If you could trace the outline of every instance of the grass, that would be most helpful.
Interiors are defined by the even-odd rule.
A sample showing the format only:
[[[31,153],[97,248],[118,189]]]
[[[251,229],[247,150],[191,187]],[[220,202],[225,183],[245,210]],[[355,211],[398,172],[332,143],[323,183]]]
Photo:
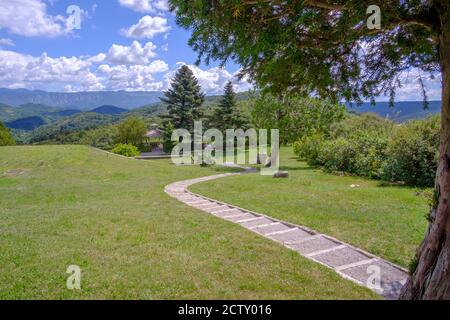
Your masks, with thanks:
[[[171,198],[163,192],[164,186],[174,181],[218,173],[214,168],[176,167],[166,160],[144,161],[126,159],[81,146],[38,146],[34,147],[0,147],[0,299],[377,299],[377,295],[338,276],[333,271],[307,260],[275,243],[254,234],[238,226],[189,207]],[[82,270],[81,292],[66,289],[66,270],[69,265],[79,265]]]
[[[280,162],[283,169],[289,171],[290,177],[286,179],[275,179],[257,174],[227,178],[194,185],[189,189],[195,192],[284,220],[306,226],[362,248],[402,266],[407,267],[424,235],[427,224],[425,216],[428,211],[427,201],[420,191],[413,188],[397,186],[382,186],[380,182],[357,177],[344,177],[327,174],[317,169],[313,169],[295,158],[291,148],[282,148]],[[350,188],[352,184],[360,185],[360,188]]]

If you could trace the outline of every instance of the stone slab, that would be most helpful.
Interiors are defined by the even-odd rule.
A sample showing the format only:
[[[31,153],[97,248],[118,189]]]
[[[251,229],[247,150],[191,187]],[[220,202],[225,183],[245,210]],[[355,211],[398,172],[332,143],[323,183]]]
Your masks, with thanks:
[[[346,248],[314,256],[314,259],[334,268],[370,259],[370,257],[361,253],[354,249],[347,246]]]
[[[340,245],[340,244],[325,238],[326,237],[320,237],[309,241],[305,241],[300,243],[293,243],[289,244],[289,248],[290,247],[296,251],[304,255],[310,254],[314,252],[329,249]]]

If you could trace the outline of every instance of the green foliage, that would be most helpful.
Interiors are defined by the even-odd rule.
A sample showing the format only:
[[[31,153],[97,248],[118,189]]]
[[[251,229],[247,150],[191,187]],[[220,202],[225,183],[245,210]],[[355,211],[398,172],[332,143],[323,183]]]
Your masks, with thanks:
[[[212,60],[218,60],[224,63],[233,60],[242,67],[241,75],[250,75],[260,87],[277,94],[286,91],[313,93],[338,101],[343,98],[349,101],[359,101],[383,94],[393,95],[400,84],[398,74],[412,66],[428,71],[438,69],[439,58],[438,49],[439,36],[448,36],[448,30],[444,27],[450,23],[447,13],[446,1],[382,1],[362,0],[336,1],[268,1],[222,0],[193,1],[171,0],[172,8],[177,17],[177,23],[191,31],[190,46],[199,53],[199,59],[208,63]],[[378,31],[367,28],[367,7],[374,4],[378,5],[382,13],[382,25]]]
[[[123,121],[119,124],[118,129],[117,142],[124,144],[130,144],[135,146],[139,146],[143,144],[147,130],[146,123],[141,119],[137,117],[131,116]]]
[[[162,135],[163,151],[166,153],[171,153],[174,146],[174,142],[172,140],[172,134],[175,129],[173,125],[170,121],[168,121],[163,124],[163,130],[162,128],[163,133]]]
[[[115,145],[118,133],[118,129],[117,125],[110,125],[88,130],[77,131],[64,136],[60,136],[59,142],[63,144],[75,144],[88,145],[102,149],[107,150],[111,150]]]
[[[386,149],[393,126],[392,122],[373,114],[365,114],[361,116],[352,116],[343,121],[332,126],[330,136],[332,138],[323,145],[323,151],[320,160],[322,166],[329,172],[344,171],[350,173],[373,178],[380,178],[380,169],[386,160]]]
[[[305,161],[309,164],[314,166],[316,165],[320,165],[319,158],[322,148],[322,144],[324,143],[324,139],[323,135],[319,134],[315,134],[303,137],[298,141],[293,144],[294,152],[299,158]]]
[[[393,126],[392,122],[371,114],[365,114],[361,116],[351,116],[344,120],[333,125],[330,130],[328,139],[323,136],[309,136],[296,143],[296,153],[311,165],[317,165],[322,166],[327,172],[345,172],[373,178],[380,178],[380,170],[383,164],[387,160],[386,153],[386,148],[389,140],[389,136]]]
[[[308,135],[318,133],[327,133],[334,122],[339,121],[345,116],[345,107],[326,100],[296,96],[286,96],[281,99],[276,98],[268,93],[264,95],[258,95],[251,98],[252,109],[251,114],[252,123],[258,128],[275,129],[280,129],[280,140],[282,144],[292,143]]]
[[[114,116],[104,115],[89,112],[79,114],[69,117],[64,118],[50,124],[38,128],[32,132],[30,137],[24,142],[31,143],[53,142],[54,143],[64,143],[65,139],[73,133],[96,128],[114,123],[118,118]]]
[[[180,129],[182,128],[193,132],[194,121],[198,120],[202,117],[202,112],[200,109],[205,99],[205,95],[201,92],[201,88],[197,80],[188,66],[184,65],[177,72],[171,84],[171,88],[164,92],[165,97],[160,100],[166,104],[169,115],[168,117],[176,129]]]
[[[389,136],[392,132],[394,125],[394,123],[383,118],[375,114],[371,113],[365,113],[360,115],[350,115],[345,118],[345,120],[338,122],[332,124],[330,128],[330,134],[332,138],[343,137],[348,138],[352,136],[360,134],[362,132],[373,132],[385,136]]]
[[[434,184],[439,152],[440,128],[440,116],[434,116],[423,120],[419,120],[411,121],[401,126],[396,129],[387,149],[389,160],[383,168],[384,178],[390,180],[399,181],[403,181],[409,184],[420,186],[433,186]]]
[[[16,143],[11,133],[8,128],[5,127],[1,121],[0,124],[0,146],[11,146],[16,144]]]
[[[365,114],[361,116],[352,116],[332,126],[328,137],[321,135],[312,135],[304,137],[294,144],[294,151],[297,156],[314,166],[320,166],[328,172],[344,172],[367,177],[392,181],[400,181],[410,185],[425,187],[433,186],[437,161],[439,141],[439,117],[435,116],[422,120],[415,120],[400,126],[394,126],[392,122],[371,114]]]
[[[111,151],[114,153],[128,157],[135,157],[140,155],[140,153],[137,147],[133,145],[118,143]]]
[[[223,134],[228,129],[242,129],[246,130],[248,127],[248,120],[244,113],[238,108],[235,94],[232,83],[228,82],[225,87],[225,92],[223,97],[218,106],[214,109],[209,121],[209,127],[219,129]]]

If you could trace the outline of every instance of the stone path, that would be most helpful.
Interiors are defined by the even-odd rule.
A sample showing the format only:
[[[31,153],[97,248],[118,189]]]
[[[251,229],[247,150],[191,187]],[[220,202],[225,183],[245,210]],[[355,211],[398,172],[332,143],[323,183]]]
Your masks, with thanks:
[[[407,278],[407,271],[389,262],[355,247],[340,241],[332,237],[316,232],[305,227],[278,220],[268,216],[215,200],[191,192],[186,189],[193,184],[239,174],[237,173],[228,173],[177,182],[169,185],[165,188],[165,192],[171,196],[188,205],[239,225],[266,238],[273,240],[311,260],[330,268],[343,277],[356,283],[369,288],[388,299],[397,299],[400,290]]]

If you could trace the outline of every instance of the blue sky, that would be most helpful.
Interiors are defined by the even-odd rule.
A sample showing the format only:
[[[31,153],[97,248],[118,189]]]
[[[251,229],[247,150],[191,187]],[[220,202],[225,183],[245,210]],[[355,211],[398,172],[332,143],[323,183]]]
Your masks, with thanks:
[[[174,15],[168,11],[166,0],[0,0],[0,87],[36,89],[51,91],[85,91],[102,90],[157,91],[166,89],[176,69],[182,64],[188,64],[193,70],[207,94],[220,94],[225,83],[230,80],[234,82],[236,91],[248,90],[252,86],[246,81],[238,82],[234,76],[239,69],[238,65],[231,63],[220,69],[217,64],[194,66],[197,55],[187,44],[190,32],[177,26],[174,20]],[[397,96],[398,100],[421,100],[416,70],[411,70],[408,74],[404,74],[405,84]],[[429,98],[439,100],[440,80],[425,76]],[[74,16],[66,12],[69,5],[77,5],[81,10],[81,29],[73,29]]]

